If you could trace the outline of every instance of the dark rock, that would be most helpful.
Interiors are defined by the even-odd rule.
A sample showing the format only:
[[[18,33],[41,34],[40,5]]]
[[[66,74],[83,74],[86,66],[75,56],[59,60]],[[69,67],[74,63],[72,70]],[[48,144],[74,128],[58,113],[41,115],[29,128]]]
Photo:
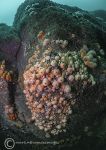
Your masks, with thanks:
[[[7,26],[6,24],[0,24],[0,52],[2,52],[5,56],[6,59],[12,61],[14,61],[18,50],[20,45],[20,40],[18,36],[18,34],[15,29],[15,28]]]
[[[43,31],[47,33],[51,32],[50,33],[49,38],[51,39],[55,39],[59,38],[64,40],[65,39],[70,41],[70,45],[68,46],[72,49],[76,49],[77,50],[84,44],[88,44],[89,48],[93,48],[94,43],[99,43],[104,50],[106,49],[106,41],[105,43],[106,35],[106,25],[103,30],[101,22],[98,23],[97,19],[93,16],[91,15],[87,12],[80,9],[62,5],[55,3],[49,1],[49,0],[42,1],[36,0],[37,1],[30,0],[32,1],[25,1],[19,8],[16,15],[14,22],[14,26],[17,28],[20,26],[19,30],[21,39],[22,41],[20,49],[17,55],[18,60],[19,70],[24,69],[24,65],[26,65],[27,60],[30,55],[31,57],[31,53],[33,53],[33,49],[31,52],[30,47],[31,43],[36,43],[36,39],[35,38],[39,32],[39,31]],[[27,6],[32,7],[32,4],[36,4],[34,3],[39,3],[39,10],[37,15],[28,16],[28,17],[23,20],[22,19],[24,16],[25,9]],[[76,34],[77,38],[73,42],[69,35],[73,33]]]
[[[98,10],[94,11],[89,12],[94,15],[96,17],[97,17],[99,18],[97,19],[102,18],[105,23],[106,21],[106,10]]]
[[[27,128],[27,132],[32,134],[36,134],[36,136],[42,139],[47,140],[49,139],[44,137],[48,136],[38,130],[38,128],[29,123],[30,113],[25,104],[25,97],[22,92],[23,88],[23,78],[22,76],[25,69],[28,64],[28,59],[32,56],[34,51],[35,51],[35,47],[38,43],[37,36],[40,31],[43,31],[48,34],[48,38],[53,40],[60,39],[69,41],[68,47],[64,50],[65,52],[69,50],[74,51],[72,50],[78,51],[84,44],[88,46],[90,50],[92,48],[97,51],[98,51],[96,44],[99,43],[106,53],[106,41],[105,43],[106,35],[106,26],[104,25],[93,16],[87,12],[80,9],[76,7],[71,7],[58,4],[52,2],[48,0],[26,0],[19,8],[15,17],[14,23],[14,27],[18,32],[20,38],[13,38],[8,41],[8,37],[0,41],[0,49],[6,56],[8,55],[12,60],[17,59],[18,68],[19,72],[19,82],[21,86],[21,90],[18,86],[17,93],[18,93],[15,98],[17,107],[19,111],[20,115],[20,120],[24,122],[24,123]],[[93,74],[101,80],[95,86],[88,88],[84,90],[80,91],[80,87],[78,88],[77,93],[77,102],[73,108],[73,114],[67,125],[67,132],[58,136],[49,138],[50,140],[57,139],[61,142],[62,139],[64,144],[63,135],[64,135],[65,142],[71,141],[69,145],[75,142],[78,142],[81,136],[85,135],[85,131],[86,131],[89,136],[91,136],[91,134],[94,130],[96,121],[98,125],[101,117],[102,112],[106,109],[106,95],[103,94],[106,89],[106,75],[101,76],[100,70],[92,70]],[[71,34],[75,34],[76,37],[73,39]],[[55,47],[56,51],[59,51],[58,47]],[[89,133],[85,130],[87,129],[88,129]],[[18,36],[15,31],[16,37]],[[19,43],[21,39],[21,44]]]

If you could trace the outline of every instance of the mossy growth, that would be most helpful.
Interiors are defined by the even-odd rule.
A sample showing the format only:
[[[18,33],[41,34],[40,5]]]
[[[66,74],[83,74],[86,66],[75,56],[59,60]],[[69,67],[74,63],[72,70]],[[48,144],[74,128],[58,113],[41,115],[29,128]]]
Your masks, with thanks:
[[[3,41],[7,41],[14,40],[19,41],[18,33],[17,32],[15,28],[13,27],[11,27],[7,25],[2,23],[1,25],[0,23],[0,41],[2,42]]]

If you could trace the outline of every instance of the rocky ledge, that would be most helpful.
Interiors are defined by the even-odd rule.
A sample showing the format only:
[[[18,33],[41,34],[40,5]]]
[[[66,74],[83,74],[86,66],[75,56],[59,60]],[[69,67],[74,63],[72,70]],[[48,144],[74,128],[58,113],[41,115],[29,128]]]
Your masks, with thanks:
[[[58,4],[48,0],[26,0],[18,9],[14,21],[13,28],[3,24],[0,25],[0,45],[1,61],[0,70],[0,84],[2,100],[0,102],[0,109],[2,116],[1,120],[2,126],[7,127],[13,130],[17,131],[17,127],[20,132],[24,131],[40,139],[53,141],[54,139],[65,148],[68,143],[70,147],[82,142],[84,137],[92,139],[97,142],[101,139],[102,143],[106,137],[104,125],[106,122],[105,118],[106,114],[105,112],[106,106],[106,41],[105,43],[106,35],[106,26],[97,18],[88,12],[75,7],[71,7]],[[18,119],[15,121],[8,121],[4,112],[5,104],[9,102],[9,101],[15,103],[18,114]]]

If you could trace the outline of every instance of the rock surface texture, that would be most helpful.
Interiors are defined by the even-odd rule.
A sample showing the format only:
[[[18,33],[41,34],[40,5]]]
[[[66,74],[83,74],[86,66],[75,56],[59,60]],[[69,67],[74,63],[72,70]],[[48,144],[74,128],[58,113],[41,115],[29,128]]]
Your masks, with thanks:
[[[18,70],[18,80],[13,81],[16,86],[16,92],[14,92],[14,98],[18,113],[18,119],[15,123],[13,122],[3,121],[3,116],[1,120],[2,124],[8,123],[8,127],[15,126],[20,132],[24,130],[27,134],[31,134],[38,138],[46,141],[50,140],[51,141],[56,140],[60,144],[64,144],[64,146],[59,148],[68,147],[65,145],[69,144],[69,147],[79,142],[84,141],[83,138],[93,138],[98,140],[102,137],[106,138],[106,132],[103,133],[99,132],[100,128],[99,127],[103,125],[102,123],[106,124],[106,120],[104,119],[106,115],[105,109],[106,109],[106,37],[106,25],[98,19],[88,12],[87,12],[76,7],[71,7],[58,4],[48,0],[26,0],[18,9],[15,17],[13,26],[10,32],[10,28],[7,29],[6,25],[1,24],[0,28],[6,28],[5,30],[15,35],[11,38],[5,37],[6,39],[0,38],[0,51],[5,59],[11,64],[7,65],[16,73],[14,69],[14,63]],[[4,80],[0,79],[0,88],[5,85]],[[8,89],[8,87],[4,92],[0,92],[3,97],[7,98],[7,96],[3,96]],[[0,99],[0,107],[3,105],[2,102],[4,98]],[[101,123],[98,121],[101,120]]]

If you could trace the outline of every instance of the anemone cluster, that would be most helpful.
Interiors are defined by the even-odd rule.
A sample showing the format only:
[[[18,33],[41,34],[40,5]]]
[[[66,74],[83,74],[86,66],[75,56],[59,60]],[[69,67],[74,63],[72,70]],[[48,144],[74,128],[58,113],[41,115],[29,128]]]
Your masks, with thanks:
[[[97,58],[94,56],[96,56],[96,52],[94,50],[90,50],[89,52],[84,51],[86,50],[81,49],[80,54],[81,52],[81,57],[83,60],[86,66],[87,66],[91,68],[96,68],[98,64],[97,65],[98,61]]]
[[[32,16],[38,14],[38,13],[40,6],[39,2],[35,2],[37,3],[33,3],[29,5],[25,8],[25,14],[29,16]]]
[[[29,63],[23,75],[24,81],[24,93],[26,97],[26,104],[30,110],[32,115],[32,119],[35,123],[35,124],[39,129],[54,135],[58,134],[61,132],[66,131],[65,129],[68,119],[71,117],[72,113],[72,108],[74,104],[75,106],[76,101],[77,87],[79,83],[81,86],[81,88],[85,88],[87,86],[91,86],[95,85],[96,82],[92,74],[90,74],[86,65],[85,65],[83,60],[82,60],[80,52],[73,51],[61,52],[61,51],[57,53],[57,52],[50,47],[50,44],[48,47],[48,41],[51,42],[50,39],[45,39],[45,35],[42,31],[38,35],[38,39],[42,40],[42,48],[41,45],[41,41],[40,43],[40,47],[38,44],[35,51],[33,55],[29,60],[28,63]],[[44,47],[44,42],[45,44],[47,49],[42,52],[42,50]],[[65,43],[64,42],[63,39],[61,42]],[[59,44],[61,44],[59,41],[58,39]]]
[[[7,71],[6,68],[5,61],[1,61],[3,62],[0,62],[0,78],[1,78],[7,81],[12,81],[12,71]]]
[[[95,50],[89,50],[89,51],[84,49],[83,47],[80,51],[80,55],[82,59],[83,60],[85,65],[90,68],[93,69],[97,67],[100,62],[101,64],[100,60],[102,55],[103,57],[105,54],[104,55],[104,50],[102,49],[100,49],[99,53],[98,51],[99,55],[97,53]]]
[[[37,15],[39,11],[43,9],[43,7],[45,7],[50,6],[48,7],[52,6],[52,2],[51,1],[47,1],[47,0],[46,1],[42,0],[43,1],[39,0],[41,1],[37,0],[39,1],[34,2],[36,1],[34,1],[30,3],[28,3],[30,4],[26,6],[25,10],[25,14],[29,16]]]

